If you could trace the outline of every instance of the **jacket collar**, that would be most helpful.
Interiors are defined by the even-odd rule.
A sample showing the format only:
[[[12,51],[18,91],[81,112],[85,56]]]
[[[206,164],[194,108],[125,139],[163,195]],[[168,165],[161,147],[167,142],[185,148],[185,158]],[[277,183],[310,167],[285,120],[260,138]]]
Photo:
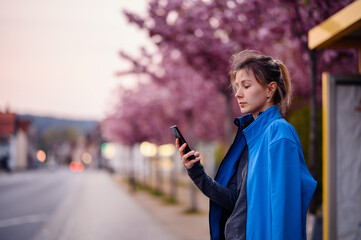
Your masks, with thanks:
[[[264,131],[267,126],[272,122],[277,119],[282,117],[280,116],[278,105],[274,105],[269,108],[259,115],[256,120],[253,119],[253,115],[252,114],[248,114],[241,117],[235,119],[234,122],[237,126],[242,128],[242,124],[245,124],[250,121],[254,121],[242,130],[246,138],[247,144],[249,144],[256,140]]]

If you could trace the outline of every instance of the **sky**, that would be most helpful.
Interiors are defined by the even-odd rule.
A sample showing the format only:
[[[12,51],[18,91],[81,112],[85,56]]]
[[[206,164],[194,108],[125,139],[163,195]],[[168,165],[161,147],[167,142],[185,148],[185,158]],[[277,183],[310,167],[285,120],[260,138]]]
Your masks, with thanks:
[[[134,25],[127,22],[121,11],[125,9],[144,15],[146,10],[147,0],[63,0],[59,1],[39,0],[0,0],[0,113],[9,110],[14,113],[80,119],[102,120],[110,109],[116,97],[114,91],[119,84],[130,86],[135,82],[132,76],[122,77],[115,76],[115,72],[126,69],[130,65],[119,57],[119,51],[124,50],[131,55],[138,56],[140,46],[152,46],[150,41],[145,32],[141,31]]]

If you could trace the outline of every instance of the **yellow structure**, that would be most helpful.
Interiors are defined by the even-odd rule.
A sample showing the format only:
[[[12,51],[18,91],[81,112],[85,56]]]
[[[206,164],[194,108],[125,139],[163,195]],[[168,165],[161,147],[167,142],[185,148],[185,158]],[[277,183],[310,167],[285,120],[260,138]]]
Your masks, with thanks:
[[[361,0],[358,0],[353,2],[349,5],[310,30],[308,33],[308,45],[310,49],[338,49],[353,48],[358,49],[359,57],[359,73],[361,73]],[[325,72],[323,75],[323,128],[323,214],[323,240],[333,239],[337,236],[329,236],[331,228],[330,220],[334,216],[329,216],[331,204],[330,193],[330,186],[333,184],[328,176],[330,175],[329,168],[330,168],[328,160],[329,154],[328,150],[330,146],[328,145],[330,134],[328,131],[330,123],[329,124],[330,119],[327,118],[329,112],[328,105],[328,96],[329,90],[326,83],[327,81],[327,75]]]
[[[323,104],[322,121],[322,140],[323,144],[322,153],[323,158],[322,161],[322,174],[323,190],[322,194],[323,202],[323,239],[326,240],[330,238],[328,238],[329,230],[329,210],[328,212],[329,206],[328,195],[329,195],[328,191],[329,187],[328,174],[329,170],[328,161],[328,147],[327,145],[329,137],[328,129],[329,127],[328,114],[329,110],[328,108],[328,104]],[[322,92],[323,102],[327,101],[329,89],[326,83],[327,75],[325,72],[322,76]]]
[[[359,53],[359,70],[361,74],[361,0],[357,0],[352,3],[329,18],[320,24],[311,29],[308,34],[308,45],[310,49],[319,49],[342,48],[354,48],[358,49]]]

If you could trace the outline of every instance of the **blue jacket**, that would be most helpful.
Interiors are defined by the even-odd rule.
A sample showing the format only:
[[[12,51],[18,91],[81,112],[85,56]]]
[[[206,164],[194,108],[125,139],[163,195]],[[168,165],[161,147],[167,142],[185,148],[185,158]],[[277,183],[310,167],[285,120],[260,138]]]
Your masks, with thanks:
[[[314,193],[317,184],[309,172],[305,162],[298,136],[292,125],[282,118],[277,106],[272,106],[264,112],[246,128],[242,132],[241,125],[254,119],[251,113],[235,120],[235,124],[239,127],[235,139],[222,162],[215,179],[223,186],[227,186],[236,169],[237,161],[247,143],[249,151],[249,157],[247,181],[247,211],[246,240],[279,240],[283,239],[306,240],[306,216],[308,207]],[[211,200],[210,209],[210,227],[212,239],[220,239],[220,222],[223,209]]]

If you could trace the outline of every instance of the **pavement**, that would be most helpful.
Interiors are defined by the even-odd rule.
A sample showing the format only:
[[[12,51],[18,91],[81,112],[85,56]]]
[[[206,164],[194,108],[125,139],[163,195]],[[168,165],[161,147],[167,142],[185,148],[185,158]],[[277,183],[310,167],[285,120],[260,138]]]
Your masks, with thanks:
[[[68,192],[60,200],[61,204],[57,207],[54,213],[46,216],[45,223],[33,239],[37,240],[48,239],[125,239],[129,240],[136,239],[193,240],[205,240],[210,238],[208,221],[209,201],[197,188],[196,193],[198,213],[186,213],[191,204],[191,195],[190,186],[193,186],[187,175],[178,176],[180,184],[177,185],[177,204],[171,204],[165,200],[165,196],[156,196],[145,190],[132,190],[124,177],[119,175],[96,171],[87,171],[83,174],[73,176]],[[35,176],[40,175],[29,172],[24,172],[20,174],[0,174],[0,186],[3,190],[14,186],[13,191],[25,192],[18,187],[23,182],[32,182]],[[49,184],[50,175],[54,175],[55,179],[61,180],[68,175],[60,171],[52,173],[44,173],[37,181]],[[170,195],[172,188],[169,180],[165,178],[162,182],[162,189],[166,196]],[[309,236],[312,231],[312,216],[308,218],[307,230]],[[145,181],[154,187],[154,181]],[[55,184],[58,190],[60,184]],[[48,193],[49,189],[41,192]],[[60,194],[52,194],[56,196]]]
[[[205,196],[197,189],[197,202],[199,213],[191,214],[186,213],[191,204],[190,196],[191,192],[188,184],[192,184],[187,175],[183,175],[181,180],[182,184],[177,187],[178,204],[175,205],[169,204],[164,200],[164,197],[155,196],[146,191],[142,190],[133,191],[125,178],[115,176],[114,179],[120,186],[120,187],[129,192],[130,196],[144,208],[148,212],[167,227],[170,230],[185,240],[193,240],[210,239],[208,218],[209,206],[209,199]],[[315,216],[311,214],[307,214],[306,232],[308,240],[312,240],[312,234],[315,220]],[[171,189],[170,181],[163,180],[163,187],[165,194],[170,195]]]
[[[136,201],[125,189],[121,188],[108,172],[88,170],[82,173],[72,173],[67,169],[58,169],[53,171],[37,171],[17,172],[10,174],[0,174],[0,239],[8,239],[21,240],[25,239],[42,240],[54,239],[59,240],[76,240],[81,239],[92,240],[105,239],[109,240],[116,239],[136,240],[140,239],[149,240],[153,239],[166,240],[185,240],[173,232]]]
[[[57,239],[63,240],[82,239],[92,240],[103,239],[121,239],[134,240],[139,239],[182,240],[157,221],[153,216],[142,209],[126,191],[122,191],[107,173],[103,172],[95,172],[89,171],[84,173],[78,186],[72,189],[73,192],[69,194],[58,209],[51,220],[44,227],[34,240]],[[58,225],[62,225],[61,229]]]
[[[190,197],[191,193],[189,185],[190,184],[190,180],[183,176],[182,183],[177,186],[177,204],[171,204],[166,201],[164,196],[155,196],[148,191],[140,190],[133,191],[125,179],[115,175],[114,180],[118,183],[120,187],[129,192],[130,196],[142,207],[172,232],[179,236],[181,239],[188,240],[206,240],[210,239],[208,218],[209,204],[209,199],[202,194],[197,188],[196,190],[198,213],[187,213],[191,205],[191,199]],[[170,181],[163,180],[162,184],[162,188],[166,195],[170,196],[171,188]]]

